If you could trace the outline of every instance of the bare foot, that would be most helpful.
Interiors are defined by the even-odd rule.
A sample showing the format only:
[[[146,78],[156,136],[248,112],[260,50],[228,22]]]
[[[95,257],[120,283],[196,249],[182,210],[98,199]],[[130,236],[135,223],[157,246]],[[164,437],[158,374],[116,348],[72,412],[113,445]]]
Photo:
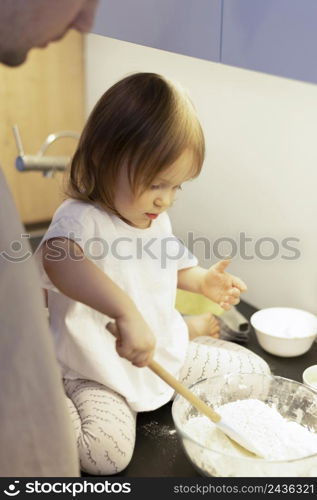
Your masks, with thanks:
[[[189,335],[189,339],[192,340],[199,336],[210,336],[215,338],[219,338],[220,334],[220,327],[219,322],[216,318],[212,313],[203,313],[203,314],[184,317],[188,327]]]

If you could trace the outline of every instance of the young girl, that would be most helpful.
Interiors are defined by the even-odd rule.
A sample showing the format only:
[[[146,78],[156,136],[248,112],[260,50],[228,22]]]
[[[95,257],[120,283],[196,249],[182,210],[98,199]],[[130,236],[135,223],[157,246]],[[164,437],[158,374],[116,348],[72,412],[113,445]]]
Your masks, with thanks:
[[[176,287],[203,294],[227,309],[239,302],[240,293],[246,289],[243,282],[225,271],[229,261],[220,261],[208,270],[198,267],[196,258],[174,237],[166,210],[172,205],[181,185],[199,175],[204,158],[204,136],[192,104],[181,89],[157,74],[139,73],[123,79],[111,87],[99,100],[89,118],[72,161],[68,189],[69,198],[57,210],[42,244],[43,277],[47,290],[51,326],[62,371],[68,403],[77,440],[82,470],[91,474],[106,475],[118,473],[128,465],[134,449],[137,412],[154,410],[171,400],[174,391],[146,367],[153,357],[182,382],[190,384],[215,374],[235,371],[269,373],[269,368],[263,360],[243,347],[198,334],[196,341],[190,341],[187,325],[175,308]]]

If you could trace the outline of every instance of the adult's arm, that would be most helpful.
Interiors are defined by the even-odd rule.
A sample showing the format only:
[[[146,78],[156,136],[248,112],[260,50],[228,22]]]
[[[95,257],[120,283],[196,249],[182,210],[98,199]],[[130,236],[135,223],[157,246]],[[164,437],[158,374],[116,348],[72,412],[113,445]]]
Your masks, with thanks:
[[[38,272],[32,257],[27,239],[20,236],[25,234],[2,171],[0,170],[0,369],[1,391],[0,416],[1,429],[0,436],[0,475],[22,477],[62,477],[79,476],[79,465],[74,434],[66,406],[66,402],[59,369],[45,313]]]

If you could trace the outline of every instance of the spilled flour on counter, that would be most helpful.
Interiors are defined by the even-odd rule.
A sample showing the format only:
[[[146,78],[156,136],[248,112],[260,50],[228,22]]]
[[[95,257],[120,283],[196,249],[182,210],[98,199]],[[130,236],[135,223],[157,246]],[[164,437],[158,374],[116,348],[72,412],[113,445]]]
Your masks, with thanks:
[[[317,453],[317,435],[301,425],[283,418],[279,412],[259,400],[252,399],[231,402],[217,408],[223,419],[240,434],[248,437],[262,453],[264,458],[270,460],[292,460]],[[203,445],[224,454],[245,457],[255,457],[254,455],[233,442],[206,417],[196,417],[188,421],[183,429],[191,437]]]

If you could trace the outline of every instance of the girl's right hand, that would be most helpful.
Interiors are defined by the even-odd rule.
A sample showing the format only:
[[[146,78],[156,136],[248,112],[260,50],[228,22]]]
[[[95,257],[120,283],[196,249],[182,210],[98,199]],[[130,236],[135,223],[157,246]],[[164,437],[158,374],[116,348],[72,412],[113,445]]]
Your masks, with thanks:
[[[154,335],[147,324],[144,320],[141,315],[128,316],[118,318],[113,322],[109,322],[106,327],[116,338],[116,349],[119,356],[124,357],[137,367],[144,367],[148,365],[152,359],[154,354],[156,340]]]

